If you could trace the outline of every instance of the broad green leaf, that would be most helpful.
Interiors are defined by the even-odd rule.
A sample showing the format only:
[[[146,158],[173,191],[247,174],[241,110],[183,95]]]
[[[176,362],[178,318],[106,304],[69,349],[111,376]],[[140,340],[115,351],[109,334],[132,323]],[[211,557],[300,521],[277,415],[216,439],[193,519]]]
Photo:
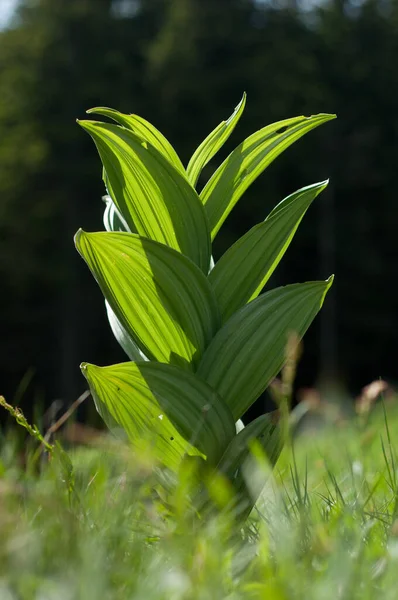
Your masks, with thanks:
[[[268,459],[271,467],[275,466],[283,447],[282,430],[274,413],[269,413],[260,416],[244,428],[239,434],[234,437],[223,456],[218,466],[218,470],[226,475],[231,482],[235,490],[234,507],[241,519],[249,515],[257,500],[266,482],[263,478],[264,473],[256,473],[256,453],[258,446]]]
[[[106,300],[105,302],[109,323],[115,338],[130,359],[134,361],[138,361],[147,360],[147,358],[130,335],[122,325],[116,316],[108,302]]]
[[[173,147],[163,134],[149,122],[140,116],[133,114],[125,114],[113,109],[102,107],[97,107],[87,111],[88,114],[97,114],[108,117],[116,122],[120,125],[132,131],[144,140],[148,142],[158,150],[176,168],[185,176],[186,175],[184,167],[176,152]]]
[[[225,219],[245,191],[253,182],[269,165],[278,156],[293,143],[311,130],[328,121],[335,118],[335,115],[321,114],[315,116],[307,117],[301,116],[277,122],[258,131],[247,138],[233,151],[216,171],[200,194],[201,199],[205,207],[211,232],[212,239],[214,239]]]
[[[207,274],[209,269],[211,247],[209,230],[204,209],[196,192],[185,179],[156,148],[144,141],[131,131],[117,125],[88,121],[78,122],[92,137],[98,149],[106,174],[106,181],[109,194],[131,230],[136,230],[141,235],[169,246],[187,256]]]
[[[220,321],[218,306],[212,289],[207,279],[197,266],[183,255],[164,245],[131,233],[86,233],[81,230],[75,236],[76,247],[90,268],[112,310],[123,328],[148,358],[193,369],[216,332]]]
[[[301,338],[322,306],[325,296],[333,281],[333,276],[325,282],[319,281],[291,285],[271,290],[237,311],[216,334],[206,351],[198,367],[197,374],[205,380],[219,393],[230,408],[235,420],[239,419],[260,395],[281,369],[286,359],[286,345],[290,334],[294,333]]]
[[[129,231],[127,224],[124,220],[122,216],[117,209],[110,196],[106,195],[103,199],[106,205],[103,218],[104,228],[105,226],[106,231]]]
[[[82,371],[88,382],[98,410],[110,424],[116,423],[123,428],[132,444],[139,445],[142,440],[152,440],[156,454],[163,463],[172,468],[177,468],[184,454],[203,455],[211,463],[217,463],[235,435],[235,425],[230,410],[210,386],[191,373],[175,367],[158,363],[142,362],[129,362],[102,368],[85,363],[82,364]]]
[[[219,470],[227,475],[230,480],[235,482],[239,481],[242,475],[242,466],[249,455],[251,443],[255,440],[259,442],[272,466],[276,464],[283,446],[283,442],[280,427],[275,413],[267,413],[257,418],[246,426],[235,436],[226,450],[218,466]]]
[[[187,177],[192,186],[196,186],[200,174],[205,165],[211,160],[224,144],[230,136],[238,122],[244,110],[246,102],[246,93],[244,93],[241,100],[228,120],[221,122],[207,137],[199,146],[191,158],[187,167]]]
[[[215,292],[220,308],[223,320],[226,321],[231,315],[248,302],[256,298],[272,274],[288,247],[306,211],[317,196],[328,185],[326,181],[301,189],[286,198],[275,207],[264,222],[257,225],[230,247],[213,268],[209,275],[209,279]]]

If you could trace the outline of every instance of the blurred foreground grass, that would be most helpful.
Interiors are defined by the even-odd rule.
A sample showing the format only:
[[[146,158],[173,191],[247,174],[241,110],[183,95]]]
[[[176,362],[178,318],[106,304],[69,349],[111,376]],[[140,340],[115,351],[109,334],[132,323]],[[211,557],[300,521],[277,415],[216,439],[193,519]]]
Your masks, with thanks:
[[[188,507],[187,481],[183,478],[174,485],[160,485],[146,456],[138,457],[112,442],[92,447],[72,448],[68,453],[71,461],[60,451],[50,460],[34,461],[35,444],[21,455],[16,434],[10,432],[0,440],[0,600],[183,599],[267,599],[271,600],[396,599],[398,559],[398,490],[396,448],[398,429],[398,410],[392,401],[386,408],[387,420],[380,404],[365,422],[335,424],[299,438],[292,449],[284,451],[273,474],[268,473],[268,481],[256,510],[246,528],[240,528],[224,513],[200,525]],[[258,474],[254,468],[248,475],[255,482]],[[258,464],[262,476],[266,465]]]

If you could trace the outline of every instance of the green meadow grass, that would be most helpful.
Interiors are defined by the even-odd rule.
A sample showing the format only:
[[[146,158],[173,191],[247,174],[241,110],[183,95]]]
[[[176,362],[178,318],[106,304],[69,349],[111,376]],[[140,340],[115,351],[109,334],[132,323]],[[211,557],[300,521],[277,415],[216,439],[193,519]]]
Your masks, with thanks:
[[[183,599],[266,599],[273,600],[396,599],[398,564],[398,499],[396,441],[398,432],[398,413],[393,404],[387,408],[387,420],[380,405],[366,423],[356,421],[329,426],[295,441],[293,447],[284,451],[273,473],[262,460],[254,460],[246,475],[253,485],[267,474],[267,483],[249,522],[243,528],[224,512],[202,522],[191,509],[189,502],[190,480],[185,473],[178,482],[159,481],[148,456],[138,456],[111,441],[94,447],[68,449],[69,459],[59,450],[50,461],[46,458],[37,459],[37,447],[32,440],[22,455],[16,435],[10,433],[0,440],[0,600]]]

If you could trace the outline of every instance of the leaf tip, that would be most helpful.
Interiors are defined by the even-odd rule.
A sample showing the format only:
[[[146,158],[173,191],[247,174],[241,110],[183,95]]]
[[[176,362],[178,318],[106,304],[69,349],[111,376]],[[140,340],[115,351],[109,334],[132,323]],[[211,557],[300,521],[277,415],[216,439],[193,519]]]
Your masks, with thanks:
[[[87,120],[83,120],[77,119],[77,124],[85,130],[89,132],[93,129],[92,127],[92,123],[93,125],[94,121]]]
[[[321,122],[318,124],[324,123],[337,118],[337,114],[333,113],[320,113],[316,114],[313,114],[309,116],[304,117],[300,117],[309,120],[316,120]]]
[[[328,186],[330,181],[328,177],[327,179],[318,183],[317,185],[319,189],[319,192],[321,192],[325,190]]]
[[[80,369],[82,374],[88,382],[88,371],[89,363],[83,362],[80,365]]]
[[[106,114],[109,113],[118,113],[115,110],[110,108],[101,106],[97,106],[86,110],[86,114],[97,114],[110,117],[110,114]]]
[[[81,127],[83,129],[89,132],[90,132],[90,124],[93,122],[89,120],[79,119],[77,117],[76,121],[77,125]]]
[[[80,365],[80,369],[83,375],[86,379],[86,380],[90,380],[94,370],[98,369],[99,368],[94,365],[86,362],[82,362]]]
[[[240,117],[243,112],[245,108],[247,96],[246,92],[244,91],[241,99],[237,106],[235,108],[233,113],[232,114],[225,122],[227,124],[234,120],[238,117]]]
[[[321,181],[302,188],[302,190],[314,190],[317,196],[323,191],[325,190],[329,183],[329,178],[325,180]]]
[[[323,282],[323,286],[321,298],[320,303],[320,307],[322,307],[325,300],[326,296],[330,289],[334,281],[334,275],[333,273],[330,277]]]
[[[79,228],[74,237],[74,242],[76,247],[78,247],[82,238],[85,236],[85,232],[81,229],[83,228]]]
[[[92,233],[89,233],[80,228],[75,234],[74,239],[75,246],[78,251],[83,257],[86,260],[84,253],[91,245]]]
[[[333,273],[326,281],[327,285],[327,290],[328,288],[329,290],[332,285],[333,284],[335,275]]]

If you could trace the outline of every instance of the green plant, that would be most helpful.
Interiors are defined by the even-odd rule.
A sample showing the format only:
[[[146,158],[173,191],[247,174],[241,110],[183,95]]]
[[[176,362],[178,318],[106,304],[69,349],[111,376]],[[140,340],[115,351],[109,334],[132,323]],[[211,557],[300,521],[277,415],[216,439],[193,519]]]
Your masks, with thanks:
[[[261,129],[242,142],[217,169],[199,194],[195,189],[200,173],[229,137],[243,112],[246,99],[245,94],[231,117],[216,128],[197,149],[185,170],[177,154],[165,137],[152,125],[137,115],[127,115],[104,107],[87,111],[112,119],[116,124],[87,120],[78,122],[93,138],[103,164],[103,179],[108,192],[104,217],[106,232],[88,233],[78,230],[75,239],[76,247],[94,275],[104,295],[109,319],[114,334],[132,362],[102,368],[84,362],[81,367],[90,387],[98,411],[111,429],[121,430],[135,447],[150,444],[155,457],[168,468],[177,471],[186,455],[196,456],[206,469],[222,474],[231,485],[235,499],[247,515],[256,499],[245,484],[244,466],[251,448],[259,445],[274,465],[282,446],[281,430],[270,415],[263,415],[242,429],[241,418],[285,364],[287,339],[292,332],[301,338],[320,309],[333,279],[290,285],[259,294],[284,254],[306,211],[317,196],[327,185],[327,181],[298,190],[278,204],[263,222],[255,226],[239,240],[214,264],[211,252],[211,244],[224,221],[247,188],[276,157],[304,134],[335,117],[325,114],[287,119]]]
[[[26,430],[29,435],[38,441],[45,450],[51,454],[54,450],[54,446],[47,441],[42,435],[36,425],[31,425],[27,420],[22,411],[18,408],[8,404],[3,396],[0,396],[0,406],[6,410],[15,420],[17,424]]]

